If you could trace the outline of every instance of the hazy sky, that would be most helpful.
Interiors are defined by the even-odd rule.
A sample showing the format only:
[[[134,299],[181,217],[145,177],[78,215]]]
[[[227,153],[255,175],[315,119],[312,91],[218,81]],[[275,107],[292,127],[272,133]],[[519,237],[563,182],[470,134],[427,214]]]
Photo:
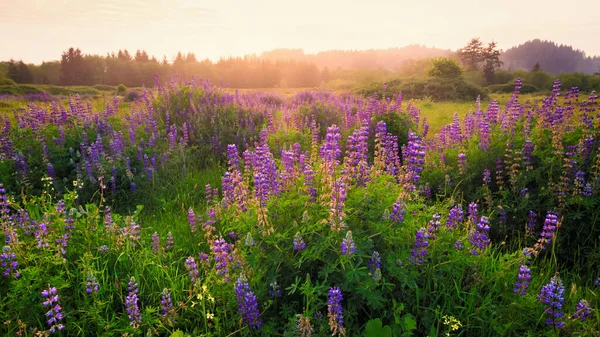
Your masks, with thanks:
[[[103,54],[125,48],[132,52],[142,48],[161,59],[164,54],[171,60],[178,51],[194,52],[199,59],[208,58],[215,60],[222,56],[238,56],[278,48],[303,48],[307,53],[331,49],[365,49],[399,47],[411,44],[419,44],[447,49],[456,49],[466,44],[471,37],[480,37],[485,41],[496,40],[502,50],[534,38],[548,39],[584,50],[589,55],[600,55],[600,21],[597,1],[583,0],[568,2],[553,0],[511,0],[489,1],[463,0],[294,0],[0,0],[0,61],[12,58],[37,63],[43,60],[59,59],[61,52],[72,46],[81,48],[84,53]]]

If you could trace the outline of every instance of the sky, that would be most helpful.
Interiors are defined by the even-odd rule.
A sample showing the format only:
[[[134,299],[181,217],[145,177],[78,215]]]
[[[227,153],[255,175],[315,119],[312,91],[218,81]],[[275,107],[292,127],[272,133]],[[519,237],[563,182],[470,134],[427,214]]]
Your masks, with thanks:
[[[415,44],[454,50],[463,46],[473,37],[479,37],[485,42],[496,41],[502,50],[535,38],[545,39],[572,46],[585,51],[587,55],[600,55],[600,25],[596,0],[578,0],[574,6],[558,0],[506,0],[496,1],[452,0],[244,0],[0,0],[0,60],[21,59],[30,64],[60,59],[61,53],[70,47],[80,48],[85,54],[101,54],[126,48],[133,54],[139,48],[160,59],[165,55],[171,61],[178,51],[195,53],[198,59],[217,60],[222,57],[256,54],[278,48],[302,48],[308,53],[334,49],[358,50],[392,48]]]

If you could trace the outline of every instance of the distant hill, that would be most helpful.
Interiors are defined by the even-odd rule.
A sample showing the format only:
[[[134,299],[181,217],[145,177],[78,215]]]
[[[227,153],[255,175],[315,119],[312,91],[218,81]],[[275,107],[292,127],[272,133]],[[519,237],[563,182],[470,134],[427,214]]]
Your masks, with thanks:
[[[325,68],[334,69],[340,68],[345,69],[377,69],[381,68],[391,70],[396,70],[411,60],[412,60],[454,55],[454,51],[415,45],[405,46],[407,47],[383,49],[361,50],[333,50],[321,52],[314,54],[307,54],[301,49],[278,49],[262,53],[260,57],[264,59],[275,61],[280,60],[299,60],[311,62],[321,69]]]
[[[571,46],[561,45],[556,44],[555,42],[536,39],[508,49],[502,54],[501,59],[504,63],[504,68],[510,70],[522,69],[531,70],[537,62],[544,71],[554,74],[574,72],[581,72],[590,74],[599,71],[600,63],[600,56],[590,57],[586,56],[585,52],[575,49]]]

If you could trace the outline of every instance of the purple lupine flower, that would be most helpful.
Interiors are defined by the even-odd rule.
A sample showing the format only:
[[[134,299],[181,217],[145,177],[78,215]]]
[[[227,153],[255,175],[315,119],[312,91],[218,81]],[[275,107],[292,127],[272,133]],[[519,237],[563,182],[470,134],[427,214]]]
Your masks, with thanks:
[[[237,169],[238,169],[239,163],[239,157],[237,148],[235,144],[229,144],[227,147],[226,153],[226,157],[228,162],[228,170],[232,172],[233,171]]]
[[[529,139],[526,139],[525,142],[522,152],[522,164],[526,169],[528,171],[533,169],[532,160],[532,155],[534,148],[533,142]]]
[[[325,140],[320,150],[321,157],[325,163],[327,170],[328,175],[332,176],[336,168],[339,163],[338,158],[340,157],[341,153],[339,142],[340,138],[340,129],[337,125],[333,125],[327,128],[327,132]]]
[[[317,195],[317,190],[314,186],[314,172],[311,167],[309,163],[306,163],[303,171],[304,177],[304,184],[308,189],[308,194],[311,198],[311,202],[315,200]]]
[[[15,253],[11,251],[11,247],[7,246],[2,248],[2,254],[0,254],[0,265],[3,270],[3,274],[6,278],[12,275],[16,278],[20,277],[20,273],[17,271],[18,267],[17,257]]]
[[[224,276],[223,282],[229,282],[229,264],[233,261],[233,256],[231,255],[232,245],[227,243],[223,238],[224,237],[220,237],[214,241],[213,248],[213,252],[216,263],[215,266],[218,275]]]
[[[343,298],[342,292],[339,287],[333,287],[329,289],[328,296],[328,315],[330,330],[332,332],[332,336],[337,336],[335,335],[344,336],[345,334],[345,329],[343,325],[344,321],[342,304]]]
[[[297,232],[294,237],[293,241],[293,245],[294,251],[298,251],[303,250],[306,248],[306,245],[304,241],[302,236],[301,236],[300,232]]]
[[[236,291],[238,306],[238,311],[244,323],[252,329],[256,329],[260,328],[262,324],[262,320],[259,313],[257,299],[253,291],[252,292],[247,281],[242,278],[239,278],[236,284],[235,293]]]
[[[529,189],[526,187],[524,188],[520,191],[520,196],[523,197],[528,197],[529,195]]]
[[[96,278],[94,274],[90,272],[87,277],[86,280],[86,293],[90,294],[94,293],[98,293],[99,289],[99,285]]]
[[[101,245],[98,249],[100,253],[105,254],[108,252],[109,248],[107,245]]]
[[[428,238],[429,240],[429,234],[425,228],[420,228],[416,233],[416,239],[411,252],[409,259],[413,264],[421,264],[424,262],[424,258],[427,254],[427,248],[429,245]]]
[[[468,213],[468,220],[472,223],[474,224],[478,222],[478,204],[477,204],[473,202],[469,204]]]
[[[488,186],[491,182],[491,173],[489,169],[484,169],[483,174],[483,183]]]
[[[404,216],[406,212],[406,206],[402,198],[398,198],[393,205],[392,209],[392,213],[389,215],[391,220],[396,223],[400,223],[404,221]]]
[[[159,252],[160,248],[160,237],[157,232],[154,232],[151,237],[152,247],[153,252],[156,254]]]
[[[165,244],[165,250],[168,251],[172,250],[174,247],[174,238],[171,232],[168,232],[166,237]]]
[[[436,238],[436,233],[438,232],[439,228],[441,225],[440,221],[441,217],[439,214],[435,214],[432,216],[432,220],[429,221],[427,229],[429,236],[429,238],[434,239]]]
[[[195,233],[197,228],[196,229],[197,222],[197,218],[192,208],[190,207],[188,210],[188,223],[190,227],[192,233]]]
[[[464,212],[461,205],[455,205],[449,212],[449,214],[446,223],[446,227],[449,232],[457,228],[459,224],[463,222],[464,218]]]
[[[581,320],[579,321],[585,322],[590,315],[591,315],[591,311],[590,306],[587,300],[583,299],[578,302],[578,303],[575,310],[576,310],[572,317],[574,319]]]
[[[425,155],[424,146],[421,140],[417,134],[409,130],[408,137],[408,142],[405,148],[403,161],[406,163],[410,177],[410,178],[414,184],[418,183],[420,179],[420,175],[423,169]]]
[[[270,297],[275,298],[281,297],[282,295],[281,291],[280,286],[277,282],[278,281],[274,281],[269,284],[269,289],[268,293]]]
[[[490,230],[488,217],[482,216],[477,223],[475,231],[472,232],[469,239],[471,243],[474,247],[471,251],[473,255],[478,255],[482,249],[483,250],[490,244],[490,240],[488,236]]]
[[[455,241],[454,246],[455,250],[460,250],[464,249],[464,245],[462,240],[460,239],[459,239]]]
[[[521,265],[519,269],[517,281],[515,283],[513,290],[513,292],[517,294],[522,296],[526,295],[531,279],[531,274],[530,269],[529,267],[525,265]]]
[[[592,196],[593,192],[593,189],[591,183],[587,182],[582,188],[580,194],[582,195],[580,196],[586,197],[588,198]]]
[[[546,245],[550,244],[553,238],[559,224],[558,217],[555,212],[549,211],[546,216],[543,227],[541,234],[540,232],[540,237],[537,243],[535,247],[541,250],[546,250]]]
[[[342,240],[341,247],[341,251],[342,255],[352,256],[352,254],[356,253],[356,250],[354,241],[352,237],[352,232],[349,230],[346,234],[344,239]]]
[[[199,273],[197,267],[196,260],[192,257],[188,257],[185,262],[186,269],[187,269],[192,282],[192,283],[196,283],[200,279],[198,277]]]
[[[464,175],[466,172],[466,154],[462,153],[461,153],[459,154],[458,155],[458,163],[459,173],[460,175]]]
[[[479,148],[485,151],[489,149],[490,139],[490,126],[488,122],[485,118],[481,119],[481,120],[479,124]]]
[[[48,289],[43,290],[41,294],[45,299],[42,306],[50,308],[49,310],[45,315],[48,319],[46,324],[50,327],[49,329],[50,333],[54,333],[58,330],[63,330],[64,326],[60,321],[63,319],[62,308],[58,302],[59,296],[55,287],[48,285]]]
[[[130,324],[134,329],[137,328],[142,321],[142,319],[138,302],[139,301],[138,296],[138,283],[133,275],[128,283],[128,294],[126,297],[126,303],[125,301],[127,315],[130,321]]]
[[[130,185],[130,190],[131,192],[135,192],[136,190],[136,184],[135,182],[131,182]]]
[[[562,281],[558,276],[554,276],[551,280],[550,283],[542,287],[540,293],[537,297],[542,303],[547,305],[547,309],[545,311],[548,317],[546,321],[546,325],[553,325],[557,328],[563,328],[565,323],[562,320],[564,316],[562,309],[564,300],[563,296],[564,292],[564,287]]]
[[[536,230],[537,226],[536,220],[537,218],[537,214],[533,211],[530,210],[528,214],[527,227],[527,231],[531,233],[532,233]]]
[[[162,317],[164,320],[168,320],[172,323],[173,323],[172,312],[173,306],[170,291],[166,288],[164,288],[161,294],[161,303]]]

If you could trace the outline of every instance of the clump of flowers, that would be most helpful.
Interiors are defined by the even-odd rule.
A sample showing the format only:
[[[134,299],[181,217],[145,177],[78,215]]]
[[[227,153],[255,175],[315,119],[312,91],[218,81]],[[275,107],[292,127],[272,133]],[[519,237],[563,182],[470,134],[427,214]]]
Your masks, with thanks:
[[[138,296],[138,284],[134,276],[132,276],[128,284],[128,294],[126,297],[126,310],[128,317],[130,321],[130,325],[134,328],[138,327],[142,320],[139,306],[138,301],[139,301]]]
[[[590,306],[587,300],[583,299],[582,299],[577,304],[575,313],[572,316],[573,319],[576,319],[585,322],[590,315],[591,315],[591,311]]]
[[[251,328],[254,329],[260,328],[262,324],[262,320],[259,316],[258,306],[257,299],[253,291],[251,291],[247,281],[242,278],[239,278],[236,284],[235,293],[236,291],[238,306],[238,311],[244,323]]]
[[[423,263],[425,258],[427,254],[427,248],[429,245],[428,238],[429,240],[429,234],[425,228],[420,228],[416,233],[416,239],[409,259],[413,264],[417,264],[419,265]]]
[[[450,211],[446,222],[446,226],[447,230],[451,232],[453,230],[457,228],[459,224],[463,222],[464,218],[464,212],[461,205],[455,205]]]
[[[343,314],[343,309],[341,303],[343,299],[342,293],[339,287],[333,287],[329,289],[328,298],[328,315],[330,330],[332,332],[332,336],[345,336],[345,329],[343,325],[344,321]]]
[[[224,276],[223,282],[229,282],[229,263],[233,260],[233,256],[231,255],[232,245],[227,243],[222,237],[214,241],[213,248],[214,257],[216,262],[215,266],[218,275]]]
[[[564,299],[563,297],[564,291],[564,287],[562,281],[558,276],[554,276],[548,285],[543,286],[537,299],[547,306],[545,312],[547,316],[546,325],[552,325],[558,328],[564,327],[563,319],[564,315],[562,311]]]
[[[192,283],[196,283],[199,279],[198,277],[199,273],[197,267],[196,260],[192,257],[188,257],[185,262],[186,268],[188,271]]]
[[[170,321],[172,324],[174,314],[172,300],[170,291],[166,288],[164,288],[161,294],[161,306],[162,316],[163,320]]]
[[[87,277],[86,282],[86,291],[88,294],[97,293],[98,293],[99,289],[99,285],[96,278],[94,274],[90,272]]]
[[[294,251],[298,251],[303,250],[306,248],[306,245],[303,239],[303,238],[299,232],[297,232],[294,237],[293,244]]]
[[[172,233],[170,232],[168,232],[166,237],[165,244],[165,250],[168,251],[172,250],[174,247],[174,238]]]
[[[519,269],[517,281],[515,283],[513,290],[513,292],[517,294],[522,296],[526,295],[529,285],[529,283],[531,279],[531,272],[529,267],[525,265],[521,265]]]
[[[488,217],[482,216],[476,226],[476,230],[471,233],[470,238],[471,243],[474,247],[472,251],[471,251],[473,255],[478,255],[480,251],[485,249],[490,243],[490,238],[489,240],[488,234],[490,230]]]
[[[7,277],[11,275],[15,276],[16,278],[20,277],[20,273],[17,271],[18,265],[16,254],[12,252],[10,246],[6,246],[2,248],[2,254],[0,254],[0,265],[3,270],[3,275]]]
[[[49,311],[45,315],[48,319],[46,324],[50,327],[49,329],[50,333],[54,333],[58,330],[64,330],[64,325],[59,322],[63,319],[62,308],[58,302],[59,296],[56,288],[49,285],[47,289],[43,290],[41,294],[45,299],[42,306],[49,308]]]
[[[351,256],[356,252],[355,244],[352,236],[352,232],[348,230],[345,237],[342,241],[341,248],[342,255]]]

